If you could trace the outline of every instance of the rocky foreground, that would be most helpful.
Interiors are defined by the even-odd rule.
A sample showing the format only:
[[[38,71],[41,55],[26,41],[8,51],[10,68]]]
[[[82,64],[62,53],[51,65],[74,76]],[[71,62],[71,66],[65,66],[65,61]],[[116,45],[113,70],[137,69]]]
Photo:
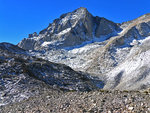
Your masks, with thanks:
[[[0,109],[1,113],[50,113],[50,112],[55,113],[86,113],[84,112],[91,113],[149,113],[150,111],[150,93],[147,91],[142,92],[136,91],[107,91],[103,90],[87,92],[66,92],[58,90],[54,90],[50,89],[48,90],[45,88],[46,89],[41,92],[41,95],[34,97],[32,97],[26,100],[19,103],[16,103],[2,107]]]

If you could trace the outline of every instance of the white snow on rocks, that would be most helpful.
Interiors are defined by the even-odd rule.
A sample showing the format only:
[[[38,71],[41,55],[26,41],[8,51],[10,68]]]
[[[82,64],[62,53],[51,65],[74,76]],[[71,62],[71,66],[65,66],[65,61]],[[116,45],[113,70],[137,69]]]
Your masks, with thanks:
[[[51,42],[49,42],[45,41],[45,42],[42,43],[42,46],[46,46],[54,42],[49,41]]]
[[[57,35],[61,35],[60,36],[65,34],[71,30],[71,28],[68,28],[58,33]]]
[[[79,19],[84,17],[85,15],[85,9],[84,8],[80,8],[82,9],[78,10],[73,14],[71,13],[63,18],[62,19],[59,24],[66,24],[68,20],[79,20]]]
[[[108,80],[110,84],[106,85],[105,89],[112,87],[121,88],[122,86],[123,90],[125,88],[131,89],[135,89],[140,87],[144,84],[148,86],[150,86],[150,59],[149,61],[150,55],[150,48],[148,48],[146,47],[147,41],[150,41],[150,37],[148,37],[139,41],[142,42],[141,45],[133,47],[128,55],[128,56],[124,62],[108,73],[107,74]],[[118,85],[117,86],[113,86],[115,82],[117,82]],[[119,77],[120,80],[118,81],[120,82],[116,81],[117,80],[115,79]],[[144,45],[145,48],[144,49],[142,45]]]

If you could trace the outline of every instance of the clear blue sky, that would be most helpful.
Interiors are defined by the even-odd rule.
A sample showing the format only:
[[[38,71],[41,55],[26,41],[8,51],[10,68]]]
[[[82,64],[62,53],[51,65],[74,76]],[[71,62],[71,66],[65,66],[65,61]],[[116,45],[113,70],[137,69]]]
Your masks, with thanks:
[[[65,13],[70,12],[80,7],[86,7],[89,11],[91,13],[95,16],[105,17],[106,18],[118,23],[130,20],[138,17],[146,13],[150,13],[150,0],[0,0],[0,42],[9,42],[15,44],[16,44],[21,40],[26,37],[28,37],[28,34],[35,32],[39,33],[38,32],[47,27],[49,23],[51,23],[54,19],[58,18],[61,14]]]

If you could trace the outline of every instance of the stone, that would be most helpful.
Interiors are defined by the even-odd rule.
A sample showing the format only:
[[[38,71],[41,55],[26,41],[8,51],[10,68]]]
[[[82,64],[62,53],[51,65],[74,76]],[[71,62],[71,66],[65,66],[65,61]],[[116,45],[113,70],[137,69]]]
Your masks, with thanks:
[[[134,108],[135,107],[128,107],[128,108],[131,112]]]

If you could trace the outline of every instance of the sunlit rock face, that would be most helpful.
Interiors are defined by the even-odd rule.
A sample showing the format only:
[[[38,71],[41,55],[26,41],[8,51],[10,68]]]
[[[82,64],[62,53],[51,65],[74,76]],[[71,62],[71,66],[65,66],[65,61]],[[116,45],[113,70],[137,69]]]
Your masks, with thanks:
[[[50,48],[55,46],[56,47],[58,48],[63,47],[67,47],[79,45],[86,41],[90,41],[94,39],[94,38],[98,38],[100,39],[105,36],[108,38],[117,34],[121,29],[117,24],[104,18],[99,17],[95,17],[90,14],[87,10],[86,8],[80,8],[72,12],[61,15],[60,18],[54,20],[53,23],[49,24],[49,26],[45,29],[41,31],[40,32],[38,36],[37,33],[29,34],[29,38],[25,38],[17,45],[20,47],[27,50],[39,50],[44,48],[47,46]]]
[[[132,58],[136,57],[135,59],[139,60],[141,57],[146,58],[142,55],[144,54],[148,56],[149,45],[150,27],[150,14],[146,14],[136,19],[129,21],[121,23],[115,23],[102,17],[94,16],[88,12],[87,8],[80,8],[72,12],[61,15],[58,19],[54,20],[48,27],[41,31],[37,35],[37,33],[30,34],[29,38],[25,38],[17,45],[26,50],[30,50],[30,54],[44,59],[52,62],[61,63],[71,67],[72,68],[77,71],[82,71],[98,77],[100,77],[100,79],[105,81],[105,89],[140,89],[149,87],[149,75],[147,71],[149,70],[149,66],[146,65],[144,61],[142,62],[138,62],[141,67],[141,63],[144,63],[144,67],[133,68],[136,67]],[[130,64],[130,68],[133,72],[127,75],[126,69],[127,71]],[[139,80],[134,81],[134,78]],[[118,71],[114,70],[118,68]],[[144,72],[145,76],[142,76]],[[140,51],[145,51],[144,52],[138,52]],[[143,79],[138,79],[140,77]]]

